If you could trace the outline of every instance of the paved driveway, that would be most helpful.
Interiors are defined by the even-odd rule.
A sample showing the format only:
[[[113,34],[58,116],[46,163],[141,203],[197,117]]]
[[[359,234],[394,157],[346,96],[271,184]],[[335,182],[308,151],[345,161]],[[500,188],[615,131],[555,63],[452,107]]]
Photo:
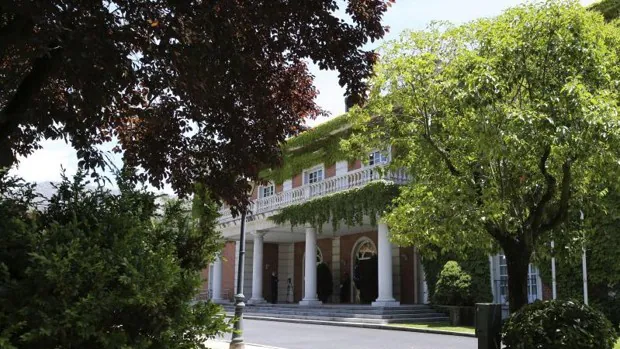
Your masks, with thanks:
[[[475,338],[455,336],[384,330],[318,325],[301,324],[254,320],[244,320],[245,328],[244,337],[246,342],[272,346],[289,349],[336,349],[343,348],[366,349],[388,348],[393,349],[477,349],[477,343]],[[225,338],[230,340],[230,334]]]

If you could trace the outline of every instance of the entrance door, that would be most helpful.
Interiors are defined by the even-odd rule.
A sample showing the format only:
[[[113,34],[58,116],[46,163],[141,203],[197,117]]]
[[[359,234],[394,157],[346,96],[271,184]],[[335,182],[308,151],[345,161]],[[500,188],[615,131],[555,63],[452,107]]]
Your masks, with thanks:
[[[357,303],[366,304],[370,303],[376,299],[378,295],[378,265],[377,250],[375,244],[368,237],[362,237],[358,241],[354,246],[352,257],[353,258],[351,274],[352,278],[351,293],[351,303]]]

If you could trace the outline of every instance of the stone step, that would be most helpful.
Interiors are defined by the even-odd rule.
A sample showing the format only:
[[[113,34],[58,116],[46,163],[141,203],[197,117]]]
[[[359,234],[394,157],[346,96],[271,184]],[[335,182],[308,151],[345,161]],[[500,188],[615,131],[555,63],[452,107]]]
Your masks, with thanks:
[[[373,319],[397,319],[420,318],[424,318],[445,317],[445,315],[438,313],[433,313],[431,312],[427,313],[405,314],[382,315],[372,314],[343,314],[323,312],[322,313],[312,312],[305,312],[301,311],[297,312],[281,313],[275,313],[257,312],[251,311],[245,312],[243,313],[250,314],[254,314],[259,315],[279,317],[298,316],[313,316],[332,317],[351,318],[355,318],[362,319],[360,318]]]
[[[270,309],[250,307],[245,307],[244,311],[249,312],[272,313],[281,313],[283,314],[300,312],[319,313],[340,314],[345,315],[358,314],[381,315],[392,315],[415,314],[436,313],[436,311],[432,309],[401,310],[395,311],[352,311],[348,310],[344,311],[333,309],[306,309],[302,308],[292,309]],[[227,310],[231,310],[235,308],[227,308]]]
[[[418,323],[441,322],[446,322],[450,320],[444,316],[426,317],[418,317],[395,319],[381,319],[341,317],[320,316],[312,315],[294,315],[282,316],[284,315],[276,316],[272,315],[268,316],[265,314],[260,314],[250,313],[252,314],[246,314],[250,317],[255,318],[284,319],[303,320],[312,320],[336,322],[347,322],[358,323],[377,324],[400,323]]]

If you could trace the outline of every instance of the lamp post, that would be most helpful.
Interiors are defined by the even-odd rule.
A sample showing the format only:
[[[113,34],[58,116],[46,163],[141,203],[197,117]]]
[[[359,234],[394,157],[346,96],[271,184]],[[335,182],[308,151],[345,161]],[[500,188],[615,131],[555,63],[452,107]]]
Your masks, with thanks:
[[[245,345],[243,337],[243,310],[245,306],[245,298],[243,294],[244,274],[245,241],[245,232],[246,210],[245,207],[241,214],[240,235],[239,252],[239,256],[237,274],[237,288],[235,296],[235,317],[237,320],[234,324],[234,328],[229,349],[244,349]]]

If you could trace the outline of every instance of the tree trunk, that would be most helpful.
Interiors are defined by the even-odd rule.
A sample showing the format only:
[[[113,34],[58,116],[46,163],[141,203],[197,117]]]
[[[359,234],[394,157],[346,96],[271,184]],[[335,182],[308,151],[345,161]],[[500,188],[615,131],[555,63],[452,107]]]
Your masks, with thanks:
[[[507,246],[503,246],[504,252],[506,257],[508,277],[508,297],[510,313],[514,313],[524,306],[528,304],[528,289],[527,291],[529,264],[531,253],[531,248],[519,243],[514,242]]]

